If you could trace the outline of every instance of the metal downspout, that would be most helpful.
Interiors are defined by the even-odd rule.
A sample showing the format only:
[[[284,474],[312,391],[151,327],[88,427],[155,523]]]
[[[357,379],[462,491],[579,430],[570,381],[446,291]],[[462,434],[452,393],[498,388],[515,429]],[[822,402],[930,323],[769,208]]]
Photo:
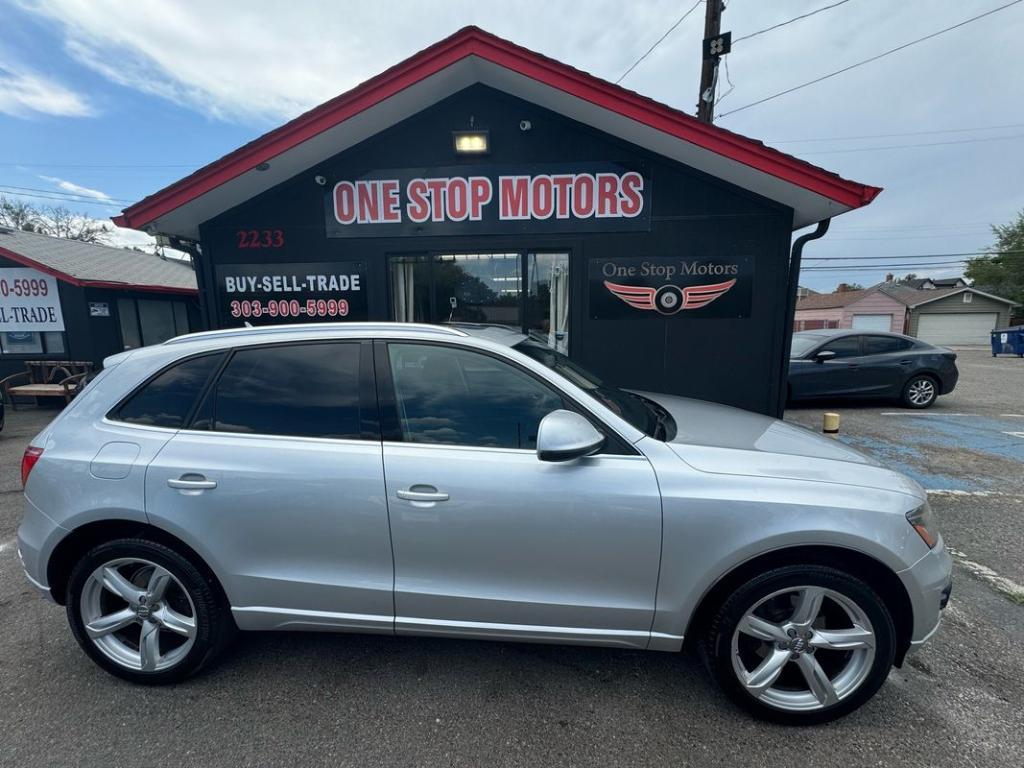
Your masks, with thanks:
[[[788,388],[788,378],[789,358],[791,347],[802,255],[804,246],[807,242],[822,238],[828,231],[832,219],[826,218],[818,223],[814,231],[798,237],[794,242],[791,249],[789,276],[787,290],[784,338],[780,368],[779,392],[776,413],[777,418],[782,418],[785,410]]]

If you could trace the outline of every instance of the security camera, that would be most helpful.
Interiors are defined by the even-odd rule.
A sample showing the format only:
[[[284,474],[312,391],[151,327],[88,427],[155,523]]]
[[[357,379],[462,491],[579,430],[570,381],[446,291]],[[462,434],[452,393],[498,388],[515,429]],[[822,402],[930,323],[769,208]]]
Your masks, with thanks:
[[[314,179],[316,183],[321,186],[325,186],[327,184],[327,180],[325,176],[321,175],[315,175]]]
[[[519,124],[520,130],[525,132],[531,130],[532,125],[531,121],[527,120],[521,120]]]

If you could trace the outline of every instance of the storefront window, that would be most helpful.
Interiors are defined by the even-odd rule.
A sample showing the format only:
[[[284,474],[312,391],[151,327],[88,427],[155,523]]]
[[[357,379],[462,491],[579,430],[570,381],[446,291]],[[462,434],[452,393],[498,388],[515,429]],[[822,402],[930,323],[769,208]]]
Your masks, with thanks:
[[[187,307],[184,302],[147,299],[119,299],[117,304],[123,349],[129,349],[161,343],[176,336],[190,332]]]
[[[434,257],[433,271],[436,314],[445,322],[487,323],[517,326],[522,326],[520,295],[522,290],[521,259],[519,253],[485,253],[481,254],[445,254]]]
[[[45,354],[62,355],[66,352],[64,332],[5,332],[0,334],[0,349],[4,354],[17,355],[41,355]]]
[[[449,253],[430,255],[392,256],[388,263],[393,319],[402,322],[448,323],[453,322],[498,324],[517,328],[561,352],[568,352],[569,282],[569,253]]]
[[[530,253],[527,260],[527,273],[529,281],[526,324],[528,332],[532,337],[565,354],[568,350],[569,292],[569,258],[567,253]]]

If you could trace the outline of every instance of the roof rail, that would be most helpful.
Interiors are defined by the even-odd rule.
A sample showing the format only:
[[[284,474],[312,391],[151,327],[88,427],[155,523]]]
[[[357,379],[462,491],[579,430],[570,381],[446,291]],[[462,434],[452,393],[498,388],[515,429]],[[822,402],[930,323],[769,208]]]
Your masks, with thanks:
[[[166,345],[209,339],[254,336],[254,335],[299,334],[314,332],[335,333],[342,331],[386,332],[397,330],[451,336],[467,336],[468,334],[455,328],[419,323],[387,322],[349,322],[339,323],[324,323],[291,324],[271,326],[251,326],[198,332],[177,336],[162,343]]]

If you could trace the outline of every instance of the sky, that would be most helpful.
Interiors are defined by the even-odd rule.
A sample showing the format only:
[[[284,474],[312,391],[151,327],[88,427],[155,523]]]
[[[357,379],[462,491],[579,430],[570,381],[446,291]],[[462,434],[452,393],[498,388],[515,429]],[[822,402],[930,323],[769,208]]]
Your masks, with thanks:
[[[102,219],[471,23],[605,79],[616,80],[694,4],[691,0],[554,0],[334,3],[311,0],[174,0],[0,0],[0,190],[22,192],[35,204],[61,204]],[[828,236],[807,246],[801,284],[829,291],[839,282],[878,283],[887,271],[947,277],[961,273],[954,257],[916,258],[923,254],[976,252],[992,243],[990,224],[1009,222],[1024,204],[1024,3],[795,92],[743,109],[751,103],[1003,5],[1009,0],[847,0],[836,7],[745,40],[741,38],[838,0],[728,0],[722,23],[736,41],[720,81],[717,123],[853,179],[886,188],[871,206],[835,218]],[[622,85],[687,112],[696,111],[704,7],[702,3],[622,81]],[[117,243],[145,244],[147,236],[121,230]],[[906,267],[854,269],[872,262]]]

